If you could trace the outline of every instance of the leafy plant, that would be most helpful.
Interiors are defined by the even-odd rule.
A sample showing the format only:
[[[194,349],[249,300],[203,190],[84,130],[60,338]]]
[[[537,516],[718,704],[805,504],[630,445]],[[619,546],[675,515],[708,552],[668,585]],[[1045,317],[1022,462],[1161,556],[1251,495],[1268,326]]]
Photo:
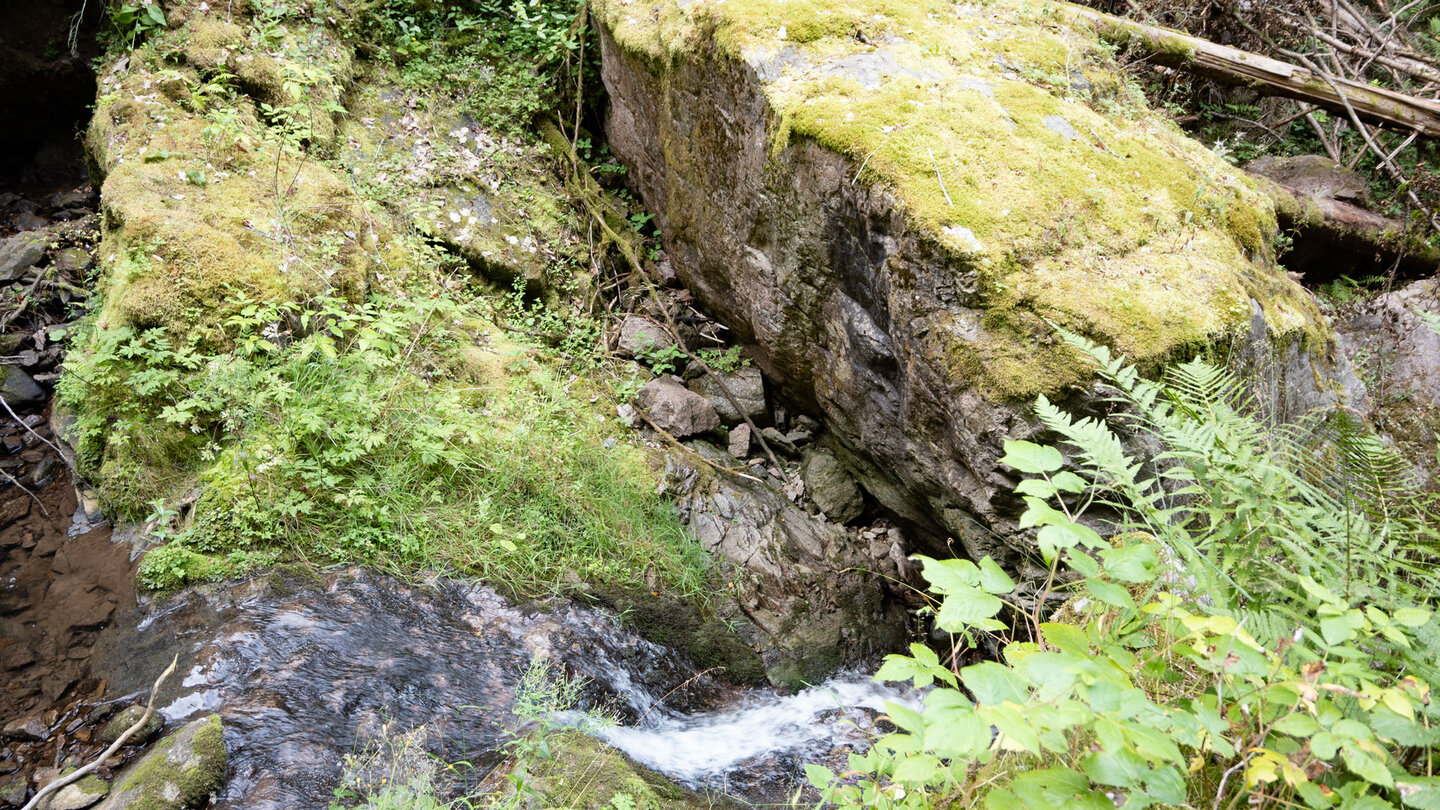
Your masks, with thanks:
[[[83,466],[107,470],[101,492],[109,508],[126,516],[170,486],[145,480],[159,470],[195,471],[172,486],[202,485],[204,492],[146,582],[172,585],[234,570],[219,564],[231,553],[287,549],[325,559],[363,561],[399,572],[440,565],[506,583],[524,593],[554,590],[569,571],[591,580],[641,582],[651,569],[682,593],[698,593],[704,580],[704,556],[649,484],[644,461],[623,447],[605,448],[606,429],[567,377],[513,343],[481,349],[461,325],[479,323],[477,303],[429,293],[401,298],[381,296],[360,304],[336,298],[281,304],[244,303],[216,329],[177,340],[162,329],[86,327],[88,351],[73,357],[60,394],[68,402],[82,401],[78,443]]]
[[[737,346],[733,346],[722,349],[718,348],[703,348],[696,352],[697,356],[702,360],[713,370],[723,373],[733,373],[750,364],[749,359],[743,355],[741,347]]]
[[[809,779],[830,802],[853,807],[1144,807],[1154,805],[1225,807],[1435,807],[1440,801],[1434,747],[1440,742],[1439,713],[1430,696],[1439,626],[1432,610],[1436,585],[1428,529],[1387,448],[1353,426],[1327,420],[1306,430],[1277,427],[1248,411],[1241,387],[1230,374],[1197,361],[1173,368],[1162,385],[1151,383],[1104,349],[1067,335],[1070,343],[1093,358],[1115,393],[1116,415],[1108,422],[1069,416],[1041,397],[1035,411],[1060,446],[1008,441],[1002,463],[1029,477],[1015,489],[1026,505],[1019,526],[1031,530],[1047,576],[1035,589],[1019,586],[991,560],[923,560],[923,573],[938,598],[935,625],[966,645],[1016,625],[997,659],[961,667],[921,645],[887,660],[876,678],[935,685],[920,711],[888,707],[898,730],[852,761],[849,775],[809,765]],[[1116,431],[1141,435],[1163,449],[1150,460],[1130,456]],[[1045,615],[1052,592],[1066,599],[1057,615]]]
[[[152,30],[165,27],[167,23],[163,10],[159,3],[151,2],[143,5],[123,4],[112,8],[109,17],[116,35],[123,43],[125,48],[133,49],[146,33]]]

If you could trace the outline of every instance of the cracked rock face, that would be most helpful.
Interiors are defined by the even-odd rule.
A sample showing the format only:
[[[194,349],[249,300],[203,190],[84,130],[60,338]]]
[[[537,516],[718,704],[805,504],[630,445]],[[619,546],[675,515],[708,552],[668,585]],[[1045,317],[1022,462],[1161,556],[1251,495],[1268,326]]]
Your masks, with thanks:
[[[1231,357],[1282,417],[1299,405],[1338,400],[1328,327],[1307,294],[1273,265],[1274,208],[1254,185],[1194,142],[1143,122],[1109,117],[1020,78],[1025,41],[1067,36],[1029,21],[1019,3],[1000,2],[958,13],[960,20],[887,20],[904,9],[756,1],[748,5],[594,0],[601,36],[609,144],[630,168],[628,177],[656,217],[676,276],[740,341],[783,398],[824,419],[837,440],[836,457],[884,507],[928,533],[957,540],[968,554],[1014,561],[1021,547],[1012,477],[998,465],[1005,440],[1036,436],[1030,405],[1040,392],[1081,413],[1100,413],[1085,367],[1069,355],[1048,324],[1054,322],[1110,345],[1150,370],[1210,346]],[[1208,193],[1219,216],[1188,210],[1187,205]],[[943,44],[956,66],[928,57]]]
[[[666,456],[665,489],[674,498],[685,521],[707,551],[739,568],[735,597],[747,617],[760,631],[757,640],[768,678],[776,685],[789,687],[816,682],[842,666],[898,647],[907,635],[905,613],[876,572],[901,580],[906,573],[883,554],[874,560],[858,529],[825,522],[809,515],[776,488],[758,480],[714,473],[707,465],[693,463],[685,454],[673,453]],[[727,460],[716,448],[697,442],[696,453],[723,464]]]

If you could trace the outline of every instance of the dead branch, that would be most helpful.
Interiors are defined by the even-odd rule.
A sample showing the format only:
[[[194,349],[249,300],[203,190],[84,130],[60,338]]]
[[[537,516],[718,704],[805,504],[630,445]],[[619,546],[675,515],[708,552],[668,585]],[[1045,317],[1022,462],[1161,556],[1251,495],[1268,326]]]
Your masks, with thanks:
[[[56,779],[40,789],[21,810],[35,810],[47,795],[81,779],[95,770],[117,752],[122,745],[134,734],[144,728],[155,712],[157,692],[164,682],[175,671],[178,661],[178,653],[170,665],[157,679],[151,689],[147,707],[140,720],[124,731],[102,754],[89,764],[65,776]]]
[[[1103,39],[1141,49],[1156,63],[1223,81],[1245,85],[1261,92],[1300,100],[1373,122],[1391,125],[1404,130],[1415,130],[1428,137],[1440,137],[1440,103],[1323,72],[1311,62],[1310,66],[1303,66],[1223,45],[1161,27],[1138,23],[1083,7],[1066,5],[1064,9],[1075,18],[1092,26]],[[1293,52],[1285,52],[1286,57],[1293,58]]]

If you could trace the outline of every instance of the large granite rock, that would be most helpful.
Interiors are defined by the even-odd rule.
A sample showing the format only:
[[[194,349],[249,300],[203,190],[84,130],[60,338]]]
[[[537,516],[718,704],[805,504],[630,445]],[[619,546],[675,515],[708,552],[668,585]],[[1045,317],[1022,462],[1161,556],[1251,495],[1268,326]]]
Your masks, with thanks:
[[[1118,82],[1116,67],[1090,33],[1015,0],[973,4],[930,15],[923,5],[762,0],[710,4],[662,0],[591,0],[600,27],[609,143],[659,224],[674,271],[711,313],[725,323],[783,395],[824,419],[839,441],[840,460],[884,506],[938,536],[955,537],[973,555],[1012,556],[1016,534],[1013,480],[998,464],[1003,440],[1035,435],[1030,403],[1042,393],[1081,409],[1097,406],[1087,367],[1055,336],[1051,322],[1107,343],[1148,369],[1204,351],[1239,358],[1283,416],[1303,401],[1336,401],[1331,335],[1311,298],[1274,264],[1275,205],[1265,188],[1152,114]]]
[[[759,424],[768,421],[767,404],[763,377],[759,369],[752,366],[747,366],[732,372],[717,372],[701,375],[688,383],[689,388],[707,399],[715,409],[724,424],[735,425],[748,419]]]
[[[896,648],[905,640],[907,623],[904,610],[885,589],[885,577],[902,578],[898,561],[872,558],[858,531],[815,519],[770,484],[747,477],[722,474],[677,452],[666,456],[665,489],[675,499],[682,517],[708,552],[736,567],[734,597],[748,620],[761,632],[754,638],[768,677],[774,685],[794,688],[806,683],[816,683],[841,667]],[[724,466],[729,460],[721,451],[702,442],[695,445],[696,452]]]

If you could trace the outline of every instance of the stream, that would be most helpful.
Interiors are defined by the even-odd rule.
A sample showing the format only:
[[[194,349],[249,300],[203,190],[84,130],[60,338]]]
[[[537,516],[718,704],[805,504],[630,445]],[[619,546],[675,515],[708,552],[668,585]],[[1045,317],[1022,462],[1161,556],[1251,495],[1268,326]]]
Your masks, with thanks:
[[[603,740],[688,787],[754,803],[784,800],[802,783],[805,762],[843,763],[845,752],[862,749],[886,700],[913,702],[914,697],[852,673],[788,697],[763,689],[736,689],[694,672],[672,651],[639,638],[610,615],[568,599],[517,605],[486,586],[444,579],[415,586],[354,568],[310,578],[277,573],[246,583],[187,592],[171,600],[136,605],[131,616],[119,616],[96,645],[93,668],[109,677],[112,691],[141,693],[177,653],[183,675],[161,692],[167,726],[214,711],[225,720],[230,778],[216,808],[323,808],[340,776],[340,760],[386,724],[402,730],[426,726],[434,755],[494,767],[507,734],[524,723],[511,712],[521,678],[537,657],[584,684],[577,711],[555,715],[560,723],[576,718],[580,710],[611,715],[619,722],[594,732]]]

